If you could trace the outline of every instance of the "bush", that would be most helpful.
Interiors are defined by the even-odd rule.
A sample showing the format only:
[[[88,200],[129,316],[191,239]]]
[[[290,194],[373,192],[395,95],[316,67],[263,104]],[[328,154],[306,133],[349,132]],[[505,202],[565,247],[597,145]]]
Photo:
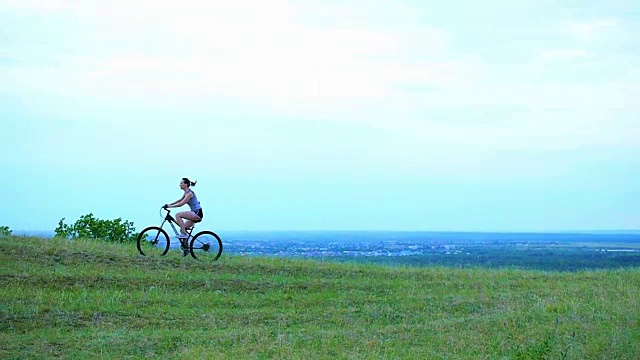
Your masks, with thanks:
[[[55,230],[56,237],[60,237],[73,239],[80,238],[89,238],[112,242],[123,243],[136,242],[137,234],[132,222],[124,221],[120,218],[112,220],[103,220],[95,218],[91,212],[80,217],[72,226],[64,223],[65,217],[59,221],[58,226]]]
[[[0,237],[12,236],[12,231],[10,230],[8,226],[0,226]]]

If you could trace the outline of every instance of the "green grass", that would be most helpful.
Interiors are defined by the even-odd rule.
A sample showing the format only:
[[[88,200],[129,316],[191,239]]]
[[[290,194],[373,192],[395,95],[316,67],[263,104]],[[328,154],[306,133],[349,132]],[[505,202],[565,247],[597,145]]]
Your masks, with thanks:
[[[585,271],[570,273],[512,270],[389,267],[276,258],[230,256],[224,253],[217,265],[205,265],[172,251],[164,259],[139,258],[134,245],[118,245],[87,241],[47,240],[19,237],[0,238],[0,359],[35,358],[202,358],[373,359],[377,358],[464,359],[636,359],[640,351],[640,269]]]

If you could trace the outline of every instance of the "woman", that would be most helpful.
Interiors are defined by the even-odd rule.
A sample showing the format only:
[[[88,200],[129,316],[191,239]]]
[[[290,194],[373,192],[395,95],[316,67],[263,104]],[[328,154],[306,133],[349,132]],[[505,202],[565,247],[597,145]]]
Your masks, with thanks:
[[[180,239],[185,239],[189,237],[186,233],[186,229],[191,227],[193,224],[201,221],[203,217],[203,212],[199,202],[194,192],[190,188],[190,186],[195,186],[197,182],[192,182],[187,178],[181,178],[180,187],[184,192],[182,198],[169,204],[165,204],[163,208],[177,208],[187,204],[189,205],[191,211],[180,212],[176,214],[176,220],[180,227],[181,233],[178,237]],[[186,224],[182,219],[187,219]]]

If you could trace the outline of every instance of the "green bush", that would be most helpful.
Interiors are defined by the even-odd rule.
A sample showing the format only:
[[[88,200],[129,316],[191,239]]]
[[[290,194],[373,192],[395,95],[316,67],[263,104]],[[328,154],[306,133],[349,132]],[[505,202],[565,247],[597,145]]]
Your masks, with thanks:
[[[0,226],[0,237],[4,237],[9,236],[13,233],[12,232],[9,228],[8,226]]]
[[[80,238],[89,238],[120,243],[135,242],[137,235],[135,228],[132,222],[124,221],[120,218],[112,220],[103,220],[95,218],[91,212],[80,217],[72,226],[64,223],[65,217],[59,221],[58,226],[55,230],[56,237],[71,238],[71,239]]]

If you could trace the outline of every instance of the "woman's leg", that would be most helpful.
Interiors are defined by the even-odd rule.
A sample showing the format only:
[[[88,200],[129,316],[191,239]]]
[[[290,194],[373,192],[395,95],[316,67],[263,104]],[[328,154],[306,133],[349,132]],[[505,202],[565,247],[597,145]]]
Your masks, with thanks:
[[[190,220],[186,220],[185,223],[185,230],[186,230],[192,227],[194,223],[194,222]]]
[[[187,227],[183,219],[187,219],[191,226],[192,225],[194,221],[200,221],[200,217],[193,212],[191,211],[184,211],[186,212],[181,212],[176,214],[176,221],[179,225],[181,230],[181,233],[184,234],[186,233],[186,227]]]

